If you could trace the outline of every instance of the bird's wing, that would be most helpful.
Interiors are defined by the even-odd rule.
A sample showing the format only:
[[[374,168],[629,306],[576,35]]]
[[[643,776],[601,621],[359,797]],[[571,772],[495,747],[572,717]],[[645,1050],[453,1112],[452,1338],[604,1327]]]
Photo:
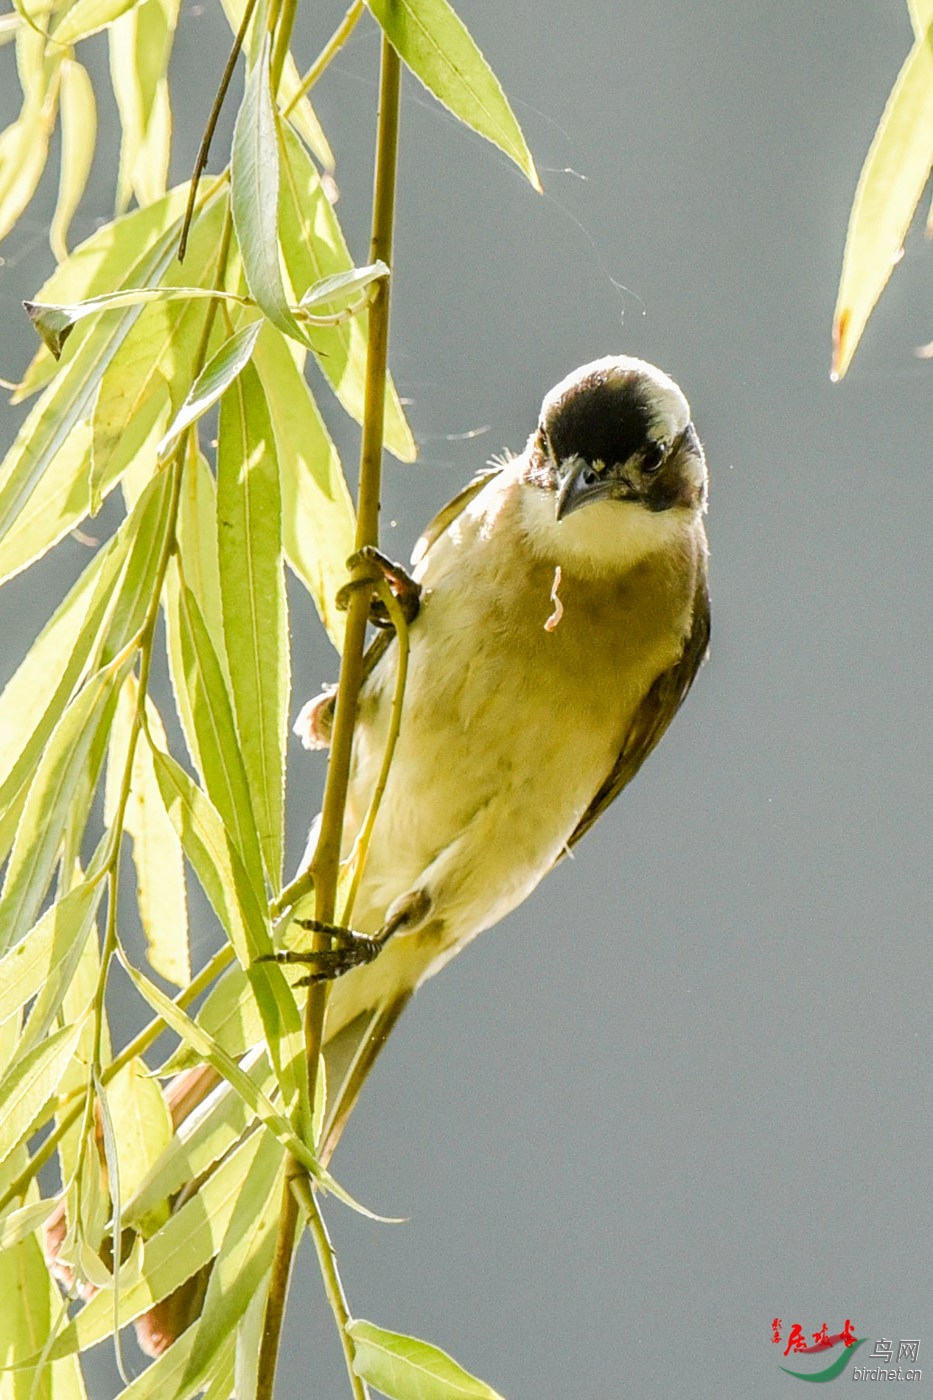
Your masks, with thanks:
[[[492,478],[499,474],[503,468],[499,466],[482,470],[443,507],[426,527],[416,544],[412,559],[413,566],[419,565],[432,547]],[[384,629],[378,633],[368,647],[363,659],[362,677],[365,682],[387,651],[391,648],[395,635],[393,629]]]
[[[678,662],[658,677],[639,706],[615,764],[593,798],[570,837],[568,847],[574,846],[634,776],[663,735],[686,696],[707,653],[710,633],[709,596],[704,578],[699,584],[695,598],[692,628]]]
[[[443,507],[425,528],[416,544],[412,558],[413,565],[417,567],[422,561],[427,553],[440,537],[453,523],[479,492],[496,476],[504,469],[500,466],[494,466],[482,470]]]

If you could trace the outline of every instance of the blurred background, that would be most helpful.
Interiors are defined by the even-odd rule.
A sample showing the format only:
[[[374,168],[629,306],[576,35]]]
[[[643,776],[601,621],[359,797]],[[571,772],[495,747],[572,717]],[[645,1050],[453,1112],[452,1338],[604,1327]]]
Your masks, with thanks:
[[[917,1365],[933,1377],[930,1125],[930,691],[933,368],[914,349],[932,338],[931,253],[919,219],[844,383],[829,383],[830,327],[848,214],[861,162],[913,34],[904,0],[771,6],[662,0],[606,6],[460,0],[458,9],[510,96],[543,178],[539,198],[504,157],[456,124],[409,76],[405,83],[391,360],[422,454],[413,467],[386,462],[384,547],[404,559],[426,519],[495,451],[523,446],[544,392],[575,365],[613,351],[655,360],[685,388],[710,463],[713,621],[712,657],[664,743],[610,814],[519,911],[473,945],[418,995],[381,1060],[335,1160],[336,1175],[359,1199],[408,1223],[378,1226],[333,1203],[326,1209],[354,1314],[435,1341],[511,1400],[785,1397],[801,1387],[778,1366],[815,1370],[825,1360],[783,1356],[790,1327],[920,1341]],[[339,213],[358,263],[366,260],[378,47],[375,25],[364,22],[313,96],[338,158]],[[302,1252],[288,1318],[278,1393],[283,1397],[344,1395],[343,1365],[310,1250]],[[230,39],[213,6],[184,6],[173,66],[177,180],[188,174]],[[51,270],[46,231],[56,192],[49,175],[19,229],[0,250],[1,376],[17,378],[35,345],[20,304]],[[0,593],[0,682],[10,674],[88,551],[74,539]],[[337,668],[306,599],[294,592],[295,711]],[[110,215],[117,146],[116,112],[105,97],[95,183],[73,231],[82,238]],[[293,742],[289,814],[293,865],[320,795],[323,763]],[[307,66],[344,10],[329,3],[300,8],[295,53]],[[321,400],[352,476],[358,441],[321,384]],[[109,1351],[99,1349],[94,1395],[119,1389]],[[92,39],[82,54],[106,80],[105,44]],[[3,448],[24,412],[2,407]],[[0,92],[0,119],[14,114],[13,82]],[[229,122],[215,139],[215,169],[229,147]]]

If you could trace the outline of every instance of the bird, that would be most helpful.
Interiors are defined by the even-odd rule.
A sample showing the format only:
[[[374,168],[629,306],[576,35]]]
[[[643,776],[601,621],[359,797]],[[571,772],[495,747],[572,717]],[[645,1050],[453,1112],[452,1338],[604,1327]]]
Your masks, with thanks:
[[[408,614],[408,673],[397,740],[348,926],[310,975],[332,977],[323,1040],[328,1108],[319,1154],[328,1161],[373,1063],[414,992],[474,938],[516,908],[582,838],[639,770],[683,702],[709,649],[707,465],[685,395],[668,375],[642,359],[612,354],[577,368],[548,392],[523,451],[482,471],[440,511],[416,544],[410,572],[386,565],[386,573]],[[370,647],[358,704],[341,851],[348,858],[364,821],[383,761],[395,694],[398,635],[383,627]],[[324,748],[329,744],[335,697],[331,688],[304,705],[296,726],[307,748]],[[162,1316],[142,1341],[147,1350],[161,1351],[172,1337]],[[311,865],[319,822],[314,823],[302,864]],[[315,961],[295,950],[279,955],[285,962]]]

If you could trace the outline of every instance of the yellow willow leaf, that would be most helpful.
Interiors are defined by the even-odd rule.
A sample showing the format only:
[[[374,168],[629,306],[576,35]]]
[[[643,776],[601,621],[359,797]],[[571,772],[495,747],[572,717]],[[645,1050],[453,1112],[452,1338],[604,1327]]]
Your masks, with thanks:
[[[933,23],[915,43],[895,83],[863,166],[852,205],[833,326],[832,378],[841,380],[848,368],[872,310],[900,256],[904,239],[933,164]]]
[[[95,149],[97,126],[96,104],[92,82],[85,68],[73,59],[64,59],[61,68],[60,104],[62,133],[60,175],[58,199],[50,228],[50,243],[56,259],[61,262],[68,256],[67,236],[70,225],[85,190]]]

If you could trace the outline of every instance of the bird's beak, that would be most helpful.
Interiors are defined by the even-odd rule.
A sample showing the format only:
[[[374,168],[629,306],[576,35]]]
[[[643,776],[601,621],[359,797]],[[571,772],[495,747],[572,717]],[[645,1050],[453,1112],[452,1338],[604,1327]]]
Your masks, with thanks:
[[[620,490],[620,486],[628,486],[628,482],[620,482],[619,476],[609,471],[597,472],[590,462],[578,456],[569,466],[558,491],[555,514],[558,523],[582,506],[600,499],[616,498],[627,493]]]

